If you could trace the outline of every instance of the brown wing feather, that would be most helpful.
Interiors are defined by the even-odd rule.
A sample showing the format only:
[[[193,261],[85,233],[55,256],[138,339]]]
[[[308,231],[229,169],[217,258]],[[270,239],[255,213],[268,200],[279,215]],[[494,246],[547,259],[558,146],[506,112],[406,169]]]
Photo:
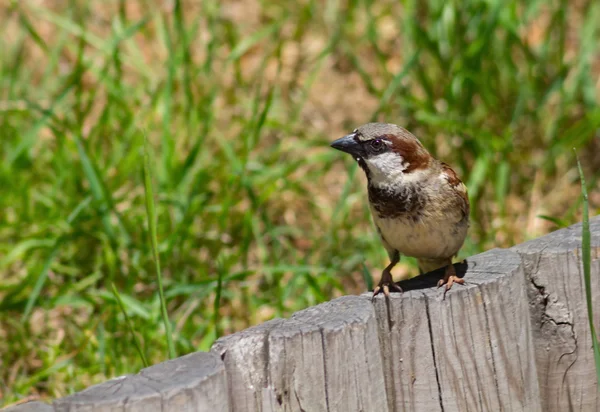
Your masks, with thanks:
[[[463,220],[464,218],[468,219],[470,211],[470,206],[467,189],[466,187],[454,171],[448,164],[441,161],[442,171],[446,176],[449,183],[455,190],[462,200],[461,204],[461,208],[463,215]]]

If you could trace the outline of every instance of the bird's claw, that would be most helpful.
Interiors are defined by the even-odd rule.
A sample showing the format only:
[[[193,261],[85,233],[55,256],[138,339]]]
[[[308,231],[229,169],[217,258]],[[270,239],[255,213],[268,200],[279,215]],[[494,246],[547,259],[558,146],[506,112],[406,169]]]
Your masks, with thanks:
[[[373,292],[372,301],[374,300],[375,296],[376,296],[383,291],[384,296],[389,299],[390,294],[390,290],[394,292],[402,293],[403,292],[402,288],[392,281],[390,282],[385,282],[382,280],[377,287],[376,286]]]
[[[449,265],[446,270],[444,278],[439,280],[437,286],[438,288],[445,285],[444,298],[446,294],[451,288],[454,283],[461,284],[461,285],[465,283],[464,279],[457,276],[453,265]]]
[[[438,288],[444,285],[446,285],[446,290],[452,289],[451,288],[454,283],[460,284],[464,284],[465,283],[464,279],[460,278],[456,275],[452,275],[447,278],[440,279],[437,284]]]

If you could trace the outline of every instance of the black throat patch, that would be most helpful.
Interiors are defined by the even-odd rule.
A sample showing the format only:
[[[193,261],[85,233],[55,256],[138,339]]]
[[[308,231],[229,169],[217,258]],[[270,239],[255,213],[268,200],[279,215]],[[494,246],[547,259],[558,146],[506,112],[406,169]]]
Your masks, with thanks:
[[[392,188],[382,188],[369,183],[368,188],[368,194],[370,202],[380,218],[390,219],[391,218],[405,218],[417,223],[423,215],[424,209],[428,201],[427,195],[423,190],[422,185],[416,184],[410,184],[405,186]]]

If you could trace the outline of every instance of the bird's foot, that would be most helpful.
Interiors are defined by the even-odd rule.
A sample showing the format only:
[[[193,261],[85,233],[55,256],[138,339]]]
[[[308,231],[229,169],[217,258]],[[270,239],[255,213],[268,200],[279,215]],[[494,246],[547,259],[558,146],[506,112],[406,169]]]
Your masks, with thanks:
[[[402,293],[402,288],[392,281],[393,279],[390,270],[384,270],[380,281],[378,285],[373,291],[372,302],[376,296],[383,291],[384,295],[389,299],[390,291]]]
[[[457,276],[454,266],[451,264],[446,267],[444,278],[439,280],[438,285],[437,283],[438,288],[446,284],[444,292],[444,297],[448,290],[450,290],[454,283],[461,284],[465,283],[464,279]]]

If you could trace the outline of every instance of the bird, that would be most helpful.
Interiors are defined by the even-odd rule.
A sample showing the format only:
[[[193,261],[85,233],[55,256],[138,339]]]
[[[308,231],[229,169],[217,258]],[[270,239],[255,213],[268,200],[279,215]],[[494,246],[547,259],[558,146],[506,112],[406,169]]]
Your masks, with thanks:
[[[402,292],[401,287],[394,283],[391,270],[400,260],[402,255],[417,258],[420,275],[445,266],[444,277],[438,281],[438,287],[445,285],[444,296],[454,283],[463,284],[464,280],[456,275],[452,260],[464,243],[468,231],[470,206],[466,187],[449,165],[433,157],[418,139],[406,129],[392,123],[367,123],[331,143],[331,147],[351,155],[366,175],[369,206],[376,229],[390,259],[389,265],[383,270],[380,281],[372,293],[373,300],[381,291],[388,299],[390,291]]]

